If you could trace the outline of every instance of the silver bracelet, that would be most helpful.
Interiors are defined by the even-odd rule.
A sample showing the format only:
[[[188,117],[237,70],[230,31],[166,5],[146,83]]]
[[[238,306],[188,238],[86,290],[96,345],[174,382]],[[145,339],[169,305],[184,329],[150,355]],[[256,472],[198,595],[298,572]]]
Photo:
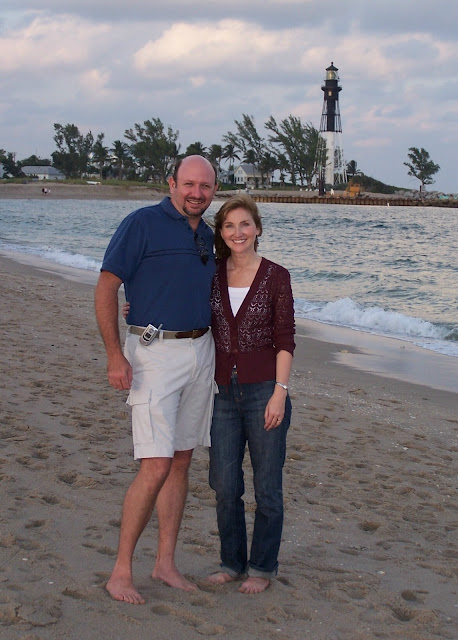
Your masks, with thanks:
[[[275,384],[283,388],[284,390],[288,391],[288,386],[280,382],[276,381],[276,383]]]

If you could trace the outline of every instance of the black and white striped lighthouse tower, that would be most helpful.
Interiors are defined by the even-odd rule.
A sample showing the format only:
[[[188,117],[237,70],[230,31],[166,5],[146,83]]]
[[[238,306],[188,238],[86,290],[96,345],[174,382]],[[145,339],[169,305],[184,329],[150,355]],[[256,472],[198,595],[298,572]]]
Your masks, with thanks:
[[[317,163],[318,177],[320,181],[332,186],[339,183],[347,182],[346,169],[344,158],[342,143],[342,130],[339,105],[339,92],[343,89],[339,84],[338,70],[331,61],[331,65],[326,70],[325,82],[321,88],[324,93],[324,97],[320,128],[320,134],[326,145],[326,153],[323,145],[318,151]]]

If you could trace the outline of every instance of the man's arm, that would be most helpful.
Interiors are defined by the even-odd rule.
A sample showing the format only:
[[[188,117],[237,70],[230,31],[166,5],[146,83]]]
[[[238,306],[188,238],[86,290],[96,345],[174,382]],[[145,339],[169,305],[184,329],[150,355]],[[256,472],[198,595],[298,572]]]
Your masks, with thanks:
[[[100,332],[105,345],[108,360],[107,365],[107,372],[109,381],[112,386],[117,389],[130,389],[132,381],[132,369],[129,363],[123,354],[120,339],[118,321],[118,292],[122,282],[120,278],[108,271],[102,271],[99,278],[95,291],[95,306],[96,316]]]

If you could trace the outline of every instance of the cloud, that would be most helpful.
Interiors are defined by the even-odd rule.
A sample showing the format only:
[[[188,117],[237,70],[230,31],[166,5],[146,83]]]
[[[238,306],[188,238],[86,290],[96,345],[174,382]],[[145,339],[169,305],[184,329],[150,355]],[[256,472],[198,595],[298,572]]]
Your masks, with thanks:
[[[95,43],[106,37],[109,32],[109,25],[93,24],[83,20],[65,16],[57,19],[45,18],[36,18],[27,26],[14,31],[10,35],[0,38],[0,56],[2,73],[20,72],[26,72],[32,69],[38,72],[42,70],[51,70],[71,66],[81,65],[89,60]]]
[[[270,68],[269,62],[273,57],[283,56],[290,51],[294,34],[290,31],[270,32],[256,25],[239,20],[224,20],[217,23],[208,23],[196,25],[181,22],[174,24],[158,39],[149,41],[134,54],[134,66],[143,76],[160,78],[173,74],[176,78],[196,74],[196,68],[200,75],[204,72],[214,72],[222,76],[242,75],[259,71],[263,74]]]

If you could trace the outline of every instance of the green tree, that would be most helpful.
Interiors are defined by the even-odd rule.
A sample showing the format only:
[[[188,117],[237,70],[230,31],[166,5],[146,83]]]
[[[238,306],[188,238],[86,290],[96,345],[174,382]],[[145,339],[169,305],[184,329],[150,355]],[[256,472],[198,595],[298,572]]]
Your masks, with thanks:
[[[110,150],[112,154],[112,159],[115,160],[116,165],[117,169],[117,175],[118,179],[122,180],[123,178],[124,169],[130,158],[129,148],[128,144],[119,140],[115,140],[113,143],[113,148]]]
[[[253,116],[242,114],[242,119],[235,122],[237,128],[237,132],[229,132],[223,136],[223,141],[228,145],[232,145],[234,149],[242,155],[246,161],[251,163],[259,170],[264,155],[268,150],[265,140],[261,137],[256,128]]]
[[[346,167],[346,171],[348,178],[353,178],[357,175],[362,175],[362,173],[357,167],[357,162],[354,160],[352,160],[347,163]]]
[[[282,156],[283,169],[287,170],[290,174],[292,184],[296,186],[298,177],[301,185],[311,186],[315,171],[315,166],[317,151],[320,135],[311,123],[303,124],[299,117],[292,115],[278,123],[272,115],[264,125],[270,132],[269,141],[274,152],[277,157]],[[287,167],[285,167],[285,158],[287,162]]]
[[[91,132],[83,136],[76,125],[72,124],[62,125],[58,123],[54,123],[55,134],[54,139],[58,150],[52,153],[53,166],[62,171],[67,178],[82,177],[83,173],[87,172],[88,165],[94,142],[93,136]]]
[[[196,155],[200,155],[201,156],[206,157],[207,151],[206,147],[199,141],[190,144],[186,149],[184,156]]]
[[[420,180],[421,184],[420,192],[424,189],[425,185],[434,184],[433,176],[439,171],[440,167],[432,161],[428,152],[423,148],[419,149],[415,147],[411,147],[409,150],[408,157],[410,161],[403,164],[409,168],[408,175],[412,176]]]
[[[257,168],[257,161],[258,159],[254,150],[252,149],[247,149],[246,152],[243,157],[243,162],[250,164],[254,166]]]
[[[100,179],[103,179],[103,170],[105,166],[109,160],[110,155],[108,147],[103,145],[104,133],[99,133],[92,149],[92,155],[91,159],[98,167]]]
[[[229,161],[229,171],[232,171],[231,178],[231,183],[234,184],[234,172],[233,174],[234,166],[234,160],[241,160],[234,145],[229,143],[224,146],[221,158]]]
[[[230,165],[233,165],[235,159],[240,160],[240,157],[234,145],[230,143],[228,143],[223,149],[222,155],[222,159],[228,160]]]
[[[130,151],[142,174],[142,179],[147,180],[150,178],[165,183],[170,172],[179,154],[179,146],[177,143],[179,132],[172,129],[170,125],[165,129],[164,125],[158,117],[153,119],[144,121],[143,125],[139,124],[135,124],[134,129],[129,129],[125,131],[125,137],[131,141]]]
[[[274,171],[280,168],[278,158],[271,153],[265,152],[259,164],[259,170],[263,176],[273,175]]]
[[[286,175],[289,171],[289,162],[287,157],[283,153],[279,153],[276,158],[277,162],[277,167],[280,172],[280,182],[282,187],[286,186],[285,185]]]
[[[221,145],[217,144],[212,144],[209,149],[207,155],[208,160],[218,168],[218,171],[221,171],[221,161],[223,154],[223,149]]]
[[[28,166],[47,166],[51,165],[51,160],[49,159],[43,159],[38,156],[37,157],[34,153],[32,155],[26,158],[19,161],[19,163],[21,167]]]
[[[2,161],[5,178],[6,176],[13,177],[19,177],[21,174],[21,168],[20,164],[16,162],[16,154],[13,152],[4,152],[2,149],[3,153],[1,156],[0,161]]]
[[[312,189],[313,181],[317,174],[317,166],[316,161],[319,156],[320,152],[320,148],[324,140],[319,131],[311,123],[305,124],[305,130],[306,150],[303,156],[300,157],[301,161],[299,168],[299,173],[301,180],[304,178],[308,187]],[[325,153],[326,145],[324,145],[324,149],[321,153]]]

